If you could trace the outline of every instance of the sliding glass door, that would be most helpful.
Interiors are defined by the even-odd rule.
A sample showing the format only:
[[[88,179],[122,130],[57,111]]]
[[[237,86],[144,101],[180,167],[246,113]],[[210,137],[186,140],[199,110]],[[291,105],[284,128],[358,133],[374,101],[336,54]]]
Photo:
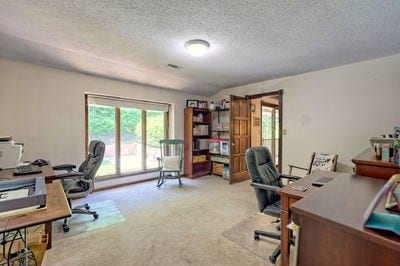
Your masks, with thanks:
[[[89,142],[92,140],[101,140],[106,144],[106,148],[104,158],[102,163],[98,171],[98,175],[116,175],[116,149],[115,151],[116,144],[115,131],[116,133],[115,120],[115,108],[108,106],[94,106],[90,105],[88,112],[88,129],[89,137],[88,135]]]
[[[142,137],[142,125],[143,127],[142,118],[142,110],[127,108],[120,108],[121,134],[120,143],[120,172],[122,173],[137,172],[143,170],[143,166],[142,164],[143,160],[141,151],[143,142]]]
[[[101,167],[99,168],[97,176],[119,176],[152,171],[157,169],[158,165],[157,157],[159,157],[159,140],[168,137],[168,105],[159,103],[152,103],[133,100],[129,99],[113,98],[96,95],[87,95],[87,141],[95,140],[101,140],[105,142],[106,146],[105,155]]]

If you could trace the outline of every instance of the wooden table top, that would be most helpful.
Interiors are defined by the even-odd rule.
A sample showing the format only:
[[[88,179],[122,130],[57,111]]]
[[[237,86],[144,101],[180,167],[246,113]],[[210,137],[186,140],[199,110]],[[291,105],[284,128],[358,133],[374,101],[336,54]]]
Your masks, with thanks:
[[[44,176],[46,180],[46,183],[50,183],[55,175],[54,171],[51,165],[51,164],[40,167],[42,168],[42,172],[40,173],[31,174],[15,176],[13,174],[13,169],[6,169],[0,170],[0,181],[3,180],[10,180],[20,178],[31,178]]]
[[[365,220],[363,214],[375,196],[384,185],[385,181],[379,179],[348,174],[339,174],[336,178],[308,196],[292,205],[292,210],[295,215],[294,219],[296,223],[296,213],[322,222],[337,227],[339,227],[349,233],[359,235],[368,240],[380,243],[383,243],[389,247],[400,250],[400,238],[394,235],[363,228]],[[387,212],[384,208],[382,201],[377,209],[383,212]]]
[[[68,204],[61,182],[53,182],[55,183],[46,184],[47,193],[46,204],[46,208],[32,211],[28,213],[7,217],[0,220],[0,233],[7,232],[13,230],[45,223],[64,218],[71,216],[71,211]]]
[[[316,168],[316,170],[311,173],[311,174],[304,177],[286,186],[282,187],[280,191],[279,190],[279,194],[288,196],[292,198],[301,199],[307,196],[312,194],[316,191],[320,189],[320,187],[314,186],[311,184],[315,181],[320,178],[325,176],[335,178],[339,177],[344,173],[340,173],[320,170]],[[302,191],[296,190],[291,187],[293,184],[306,186],[307,187],[307,191]]]

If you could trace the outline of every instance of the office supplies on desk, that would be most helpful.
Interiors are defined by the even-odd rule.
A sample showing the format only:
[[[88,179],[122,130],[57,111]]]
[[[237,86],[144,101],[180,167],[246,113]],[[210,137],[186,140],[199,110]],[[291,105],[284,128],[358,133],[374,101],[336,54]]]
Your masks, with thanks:
[[[40,208],[46,206],[46,194],[45,177],[36,177],[38,178],[21,179],[5,181],[1,181],[0,184],[1,189],[0,190],[1,197],[0,204],[0,217],[5,216],[5,212],[30,207],[36,206]]]
[[[13,174],[16,175],[24,175],[37,173],[41,173],[42,171],[41,167],[36,165],[23,165],[21,166],[15,167],[13,170]]]
[[[36,165],[41,167],[42,166],[48,165],[49,163],[49,162],[43,159],[38,159],[36,160],[31,163],[32,165]]]
[[[317,181],[312,182],[312,185],[317,186],[322,186],[324,185],[333,179],[334,178],[328,177],[322,177],[316,180]]]
[[[291,185],[292,188],[299,191],[306,191],[307,189],[307,187],[302,185]]]

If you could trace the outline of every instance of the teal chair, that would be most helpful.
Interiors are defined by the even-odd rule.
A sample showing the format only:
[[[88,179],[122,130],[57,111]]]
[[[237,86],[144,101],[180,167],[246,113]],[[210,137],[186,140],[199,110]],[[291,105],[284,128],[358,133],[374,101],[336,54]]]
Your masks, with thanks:
[[[184,141],[179,139],[164,139],[159,141],[160,145],[160,157],[157,158],[159,167],[159,175],[157,185],[158,189],[164,184],[166,179],[178,179],[180,188],[182,186],[181,177],[182,171],[183,157],[183,153]]]

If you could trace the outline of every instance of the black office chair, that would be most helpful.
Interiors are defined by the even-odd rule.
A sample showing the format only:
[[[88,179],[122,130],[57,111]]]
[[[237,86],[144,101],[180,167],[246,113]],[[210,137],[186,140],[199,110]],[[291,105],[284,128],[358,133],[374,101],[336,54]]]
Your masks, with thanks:
[[[278,193],[279,189],[283,186],[281,178],[286,178],[290,180],[297,180],[301,177],[279,174],[273,162],[270,151],[265,147],[252,147],[246,150],[245,157],[248,171],[252,181],[251,185],[255,188],[256,197],[258,202],[259,210],[263,213],[276,218],[280,218],[281,207],[280,202],[280,196]],[[268,237],[280,240],[280,232],[269,232],[258,230],[254,230],[254,239],[258,241],[260,236]],[[270,263],[276,263],[277,257],[281,254],[280,245],[279,245],[269,257]],[[280,230],[279,225],[276,229]],[[293,240],[291,244],[295,244]]]
[[[56,171],[62,170],[67,171],[67,173],[56,175],[55,179],[61,179],[62,184],[67,197],[68,202],[72,212],[72,214],[88,214],[93,215],[94,219],[98,219],[98,214],[94,211],[90,211],[90,206],[87,204],[80,205],[72,208],[71,200],[73,199],[85,197],[94,191],[94,181],[96,173],[102,162],[105,151],[105,144],[101,141],[91,141],[89,147],[89,153],[85,161],[79,167],[78,171],[75,171],[76,166],[71,164],[57,165],[52,168]],[[63,232],[69,232],[69,219],[65,218],[63,225]]]

